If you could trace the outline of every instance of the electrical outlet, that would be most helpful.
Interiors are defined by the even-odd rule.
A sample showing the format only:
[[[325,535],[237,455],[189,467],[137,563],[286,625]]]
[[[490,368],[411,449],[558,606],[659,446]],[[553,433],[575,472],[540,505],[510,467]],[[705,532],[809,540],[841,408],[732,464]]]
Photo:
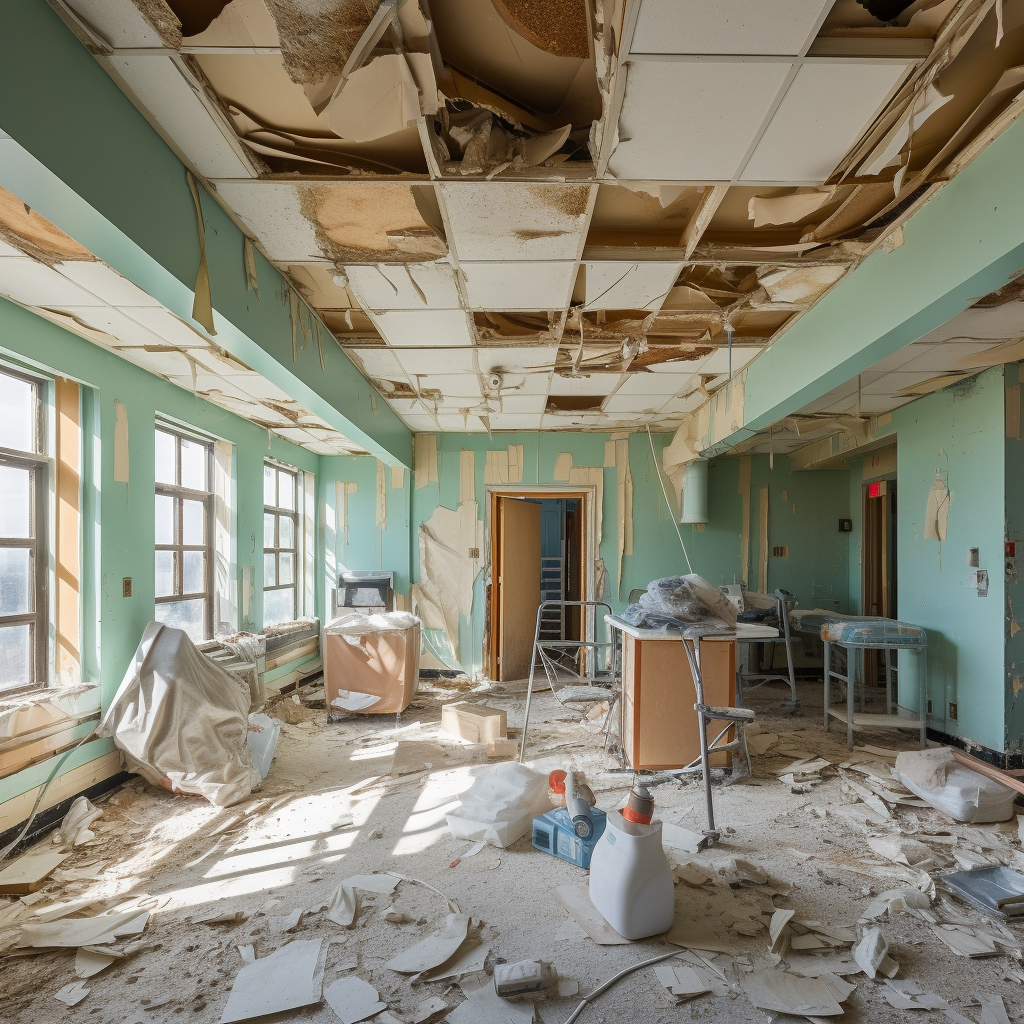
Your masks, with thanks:
[[[124,577],[122,583],[122,596],[125,598],[132,598],[132,577]]]
[[[468,557],[473,560],[478,560],[480,557],[480,550],[477,546],[468,550]]]
[[[928,699],[927,702],[926,713],[930,715],[933,713],[933,703],[931,699]]]
[[[950,719],[955,721],[958,720],[958,704],[954,702],[950,702],[948,706],[949,710],[948,716]]]
[[[788,546],[773,546],[773,557],[780,558],[788,558]]]

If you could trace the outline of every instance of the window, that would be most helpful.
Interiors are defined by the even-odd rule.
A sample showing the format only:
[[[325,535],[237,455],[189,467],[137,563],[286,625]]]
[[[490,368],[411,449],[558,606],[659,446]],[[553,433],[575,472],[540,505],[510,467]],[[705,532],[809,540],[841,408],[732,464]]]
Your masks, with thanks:
[[[49,460],[46,455],[46,423],[41,382],[6,370],[0,371],[0,688],[47,682],[48,603],[47,594],[48,561],[47,526]]]
[[[299,477],[297,470],[267,462],[264,466],[264,626],[294,620],[297,616],[297,564],[299,515],[297,502]]]
[[[156,430],[156,565],[155,584],[157,621],[184,630],[195,643],[212,637],[213,603],[213,444],[181,433],[161,423]]]

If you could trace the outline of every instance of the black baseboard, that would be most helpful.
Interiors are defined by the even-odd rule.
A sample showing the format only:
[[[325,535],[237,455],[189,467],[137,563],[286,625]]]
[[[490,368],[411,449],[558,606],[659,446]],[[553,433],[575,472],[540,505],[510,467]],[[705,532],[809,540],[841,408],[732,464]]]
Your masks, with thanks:
[[[926,734],[928,738],[942,744],[960,749],[979,760],[999,769],[1012,770],[1024,768],[1024,754],[1008,754],[967,741],[960,737],[929,728]]]
[[[427,679],[440,679],[438,678],[451,679],[458,678],[466,675],[466,673],[460,670],[442,669],[420,669],[419,674],[420,678]]]
[[[121,772],[116,775],[102,781],[52,807],[39,811],[30,828],[13,853],[20,852],[37,842],[56,829],[70,808],[75,799],[80,795],[92,800],[119,787],[132,778],[131,773]],[[0,849],[13,841],[25,826],[24,821],[0,834]]]

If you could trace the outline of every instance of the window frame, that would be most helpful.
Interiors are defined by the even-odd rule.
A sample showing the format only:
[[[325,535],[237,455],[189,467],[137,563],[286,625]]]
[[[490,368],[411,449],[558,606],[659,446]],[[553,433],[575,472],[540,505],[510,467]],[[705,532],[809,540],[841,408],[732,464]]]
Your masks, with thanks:
[[[52,381],[21,371],[5,364],[0,364],[0,373],[30,384],[33,388],[35,405],[33,447],[35,451],[30,452],[0,447],[0,465],[29,470],[30,474],[31,537],[25,538],[0,538],[0,549],[30,549],[33,554],[33,612],[0,615],[0,628],[28,624],[35,629],[30,650],[32,661],[29,678],[19,682],[0,683],[0,693],[13,693],[23,689],[50,686],[49,646],[50,630],[49,575],[49,530],[50,492],[52,459],[48,453],[47,422],[47,391]]]
[[[201,599],[205,601],[204,637],[198,643],[214,638],[215,594],[215,484],[214,441],[163,420],[158,420],[155,427],[154,450],[158,431],[175,437],[175,485],[155,480],[155,496],[171,497],[174,501],[174,544],[155,543],[155,552],[170,551],[174,553],[173,586],[176,592],[168,596],[154,596],[156,607],[165,604],[179,604],[186,601]],[[203,491],[181,486],[181,444],[183,440],[206,448],[206,478],[208,490]],[[204,520],[205,544],[184,544],[184,500],[200,501],[204,507]],[[184,555],[185,551],[202,551],[205,555],[205,568],[204,591],[184,593]]]
[[[299,571],[301,517],[299,506],[301,497],[302,471],[295,467],[270,459],[264,459],[264,473],[268,467],[274,470],[276,505],[267,505],[264,489],[264,563],[264,629],[266,625],[266,606],[265,595],[270,591],[292,590],[293,616],[283,621],[293,621],[300,616],[299,595]],[[282,471],[293,479],[293,510],[280,506],[280,476]],[[292,554],[292,581],[288,584],[280,584],[280,557],[282,552]],[[280,543],[280,523],[282,516],[292,519],[293,543],[291,547],[282,547]],[[266,515],[274,515],[274,547],[266,547],[265,519]],[[275,583],[268,586],[266,582],[266,556],[272,553],[275,559]]]

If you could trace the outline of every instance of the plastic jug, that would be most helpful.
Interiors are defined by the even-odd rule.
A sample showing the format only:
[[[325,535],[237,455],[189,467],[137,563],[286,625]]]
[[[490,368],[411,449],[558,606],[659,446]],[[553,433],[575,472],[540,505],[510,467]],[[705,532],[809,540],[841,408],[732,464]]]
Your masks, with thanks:
[[[641,824],[625,820],[619,812],[612,810],[607,813],[605,830],[593,851],[590,867],[590,898],[595,907],[612,927],[626,939],[635,940],[669,931],[674,919],[674,889],[670,865],[662,847],[662,823]]]

